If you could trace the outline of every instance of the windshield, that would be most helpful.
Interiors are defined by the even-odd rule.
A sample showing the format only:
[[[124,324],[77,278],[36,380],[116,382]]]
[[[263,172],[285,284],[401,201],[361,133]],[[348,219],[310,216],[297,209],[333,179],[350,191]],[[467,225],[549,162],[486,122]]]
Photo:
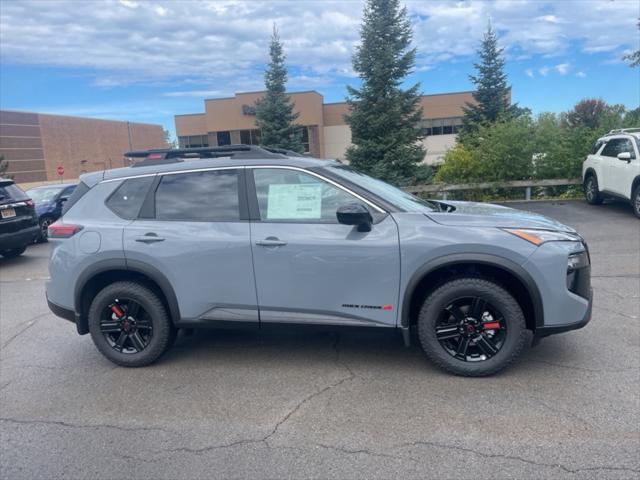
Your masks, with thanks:
[[[55,198],[65,187],[53,187],[49,188],[42,188],[32,189],[26,192],[35,203],[44,203],[53,201]]]
[[[330,172],[355,184],[376,195],[386,201],[407,212],[413,212],[438,211],[439,209],[435,203],[425,200],[419,198],[387,183],[359,172],[345,165],[331,165],[324,168]]]

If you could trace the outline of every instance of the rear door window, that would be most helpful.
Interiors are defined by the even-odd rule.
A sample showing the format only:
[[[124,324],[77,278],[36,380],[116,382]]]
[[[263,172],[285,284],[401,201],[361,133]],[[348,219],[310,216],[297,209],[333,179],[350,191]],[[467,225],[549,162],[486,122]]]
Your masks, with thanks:
[[[155,194],[155,218],[158,220],[204,222],[240,221],[239,182],[239,171],[235,169],[219,170],[163,175]]]

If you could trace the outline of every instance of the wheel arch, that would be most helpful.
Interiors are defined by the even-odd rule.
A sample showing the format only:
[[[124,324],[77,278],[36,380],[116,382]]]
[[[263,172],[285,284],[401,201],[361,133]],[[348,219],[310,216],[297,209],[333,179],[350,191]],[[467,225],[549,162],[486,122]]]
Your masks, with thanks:
[[[635,190],[640,184],[640,175],[637,175],[634,179],[631,186],[631,190],[629,198],[633,201],[633,194]]]
[[[534,280],[524,268],[512,261],[504,258],[486,254],[455,254],[445,256],[427,263],[418,269],[410,279],[404,292],[401,316],[401,327],[405,330],[415,323],[420,306],[426,294],[448,280],[465,276],[480,276],[485,278],[494,279],[510,292],[522,306],[527,324],[527,328],[533,331],[544,324],[544,315],[541,296],[538,288]]]
[[[594,176],[596,179],[597,182],[597,174],[594,168],[593,167],[589,167],[585,170],[584,175],[583,181],[584,183],[589,176]]]
[[[155,291],[161,298],[174,324],[178,322],[180,318],[179,306],[175,292],[167,278],[156,268],[142,262],[120,259],[111,259],[98,262],[89,269],[84,271],[77,282],[74,292],[74,304],[78,333],[83,334],[88,333],[88,312],[92,300],[98,292],[107,285],[116,281],[125,280],[138,281]]]

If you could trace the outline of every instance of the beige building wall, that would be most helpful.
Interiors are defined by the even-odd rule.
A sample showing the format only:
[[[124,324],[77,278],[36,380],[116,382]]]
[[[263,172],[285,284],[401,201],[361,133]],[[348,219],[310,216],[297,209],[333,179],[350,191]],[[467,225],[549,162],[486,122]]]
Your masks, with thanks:
[[[347,102],[323,103],[323,96],[314,91],[292,93],[288,95],[295,104],[295,111],[299,113],[297,123],[309,126],[315,137],[311,142],[311,154],[323,158],[333,158],[344,160],[346,150],[351,142],[351,132],[344,119],[349,110]],[[211,134],[211,132],[230,131],[234,143],[239,137],[239,131],[255,129],[255,116],[249,113],[257,100],[263,96],[264,92],[237,93],[234,97],[205,100],[205,113],[201,114],[175,116],[177,136],[194,136]],[[463,114],[463,108],[466,103],[473,103],[472,91],[441,94],[425,95],[421,97],[420,102],[423,112],[424,127],[431,133],[430,127],[438,127],[440,133],[429,135],[422,141],[427,151],[424,162],[430,165],[436,165],[442,162],[446,150],[454,146],[456,141],[455,129],[449,128],[450,135],[441,125],[459,125],[459,121]],[[209,135],[209,144],[213,145],[214,135]]]
[[[444,159],[444,155],[448,149],[453,148],[456,143],[456,139],[457,135],[438,135],[434,136],[428,136],[421,141],[426,150],[426,154],[423,162],[428,165],[438,165],[442,163]]]
[[[346,125],[336,125],[332,126],[324,126],[324,142],[325,158],[343,160],[345,159],[345,154],[346,150],[351,143],[351,133],[350,128]]]

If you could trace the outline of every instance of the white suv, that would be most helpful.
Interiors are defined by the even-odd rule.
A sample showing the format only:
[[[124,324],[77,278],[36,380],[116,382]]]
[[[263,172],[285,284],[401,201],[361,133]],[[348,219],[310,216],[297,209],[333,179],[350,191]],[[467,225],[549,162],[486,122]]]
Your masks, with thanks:
[[[588,203],[596,205],[602,203],[604,198],[609,197],[623,199],[630,202],[636,216],[640,218],[640,128],[612,130],[606,135],[598,139],[593,148],[591,153],[583,163],[582,176],[585,196]]]

